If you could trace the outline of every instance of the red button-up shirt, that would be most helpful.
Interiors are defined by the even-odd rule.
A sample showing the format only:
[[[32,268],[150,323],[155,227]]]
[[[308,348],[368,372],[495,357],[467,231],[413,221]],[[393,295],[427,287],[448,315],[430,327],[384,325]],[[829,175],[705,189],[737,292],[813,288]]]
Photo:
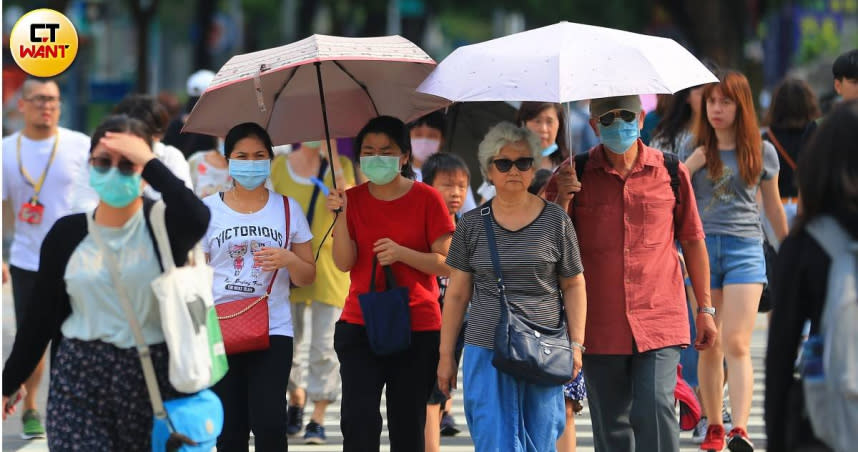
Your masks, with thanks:
[[[676,204],[662,152],[646,146],[639,140],[639,156],[634,167],[625,179],[610,166],[601,145],[590,150],[590,158],[582,176],[582,189],[570,204],[569,211],[575,226],[586,276],[587,308],[585,345],[589,354],[631,354],[665,347],[690,344],[690,336],[684,286],[674,240],[688,241],[702,240],[704,236],[688,171],[683,164],[679,164],[680,204]]]

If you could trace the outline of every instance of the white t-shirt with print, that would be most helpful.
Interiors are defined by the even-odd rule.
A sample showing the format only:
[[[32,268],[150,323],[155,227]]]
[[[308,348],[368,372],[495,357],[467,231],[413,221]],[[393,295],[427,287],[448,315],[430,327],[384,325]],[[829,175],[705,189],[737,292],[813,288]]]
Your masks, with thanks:
[[[80,193],[78,185],[81,175],[87,173],[90,143],[90,138],[81,133],[60,127],[58,133],[59,140],[55,157],[46,177],[38,201],[45,207],[41,224],[32,224],[20,221],[18,215],[23,204],[28,202],[34,194],[34,187],[30,185],[21,173],[17,158],[17,142],[19,131],[4,138],[2,144],[2,197],[5,202],[10,202],[15,218],[15,230],[11,247],[9,263],[19,268],[30,271],[38,271],[40,247],[45,237],[57,219],[75,212],[73,205]],[[21,135],[21,165],[36,183],[47,166],[55,142],[56,136],[43,140],[33,140]]]
[[[217,193],[202,200],[211,209],[211,220],[202,244],[204,250],[210,257],[210,263],[214,270],[214,299],[216,304],[264,295],[274,272],[265,272],[254,266],[253,252],[266,247],[284,247],[286,229],[283,196],[269,190],[269,199],[264,208],[252,214],[242,214],[228,207]],[[269,335],[293,336],[289,296],[290,292],[289,273],[284,267],[278,273],[269,298]],[[313,237],[300,205],[290,197],[289,202],[290,209],[289,250],[293,243],[307,243]]]

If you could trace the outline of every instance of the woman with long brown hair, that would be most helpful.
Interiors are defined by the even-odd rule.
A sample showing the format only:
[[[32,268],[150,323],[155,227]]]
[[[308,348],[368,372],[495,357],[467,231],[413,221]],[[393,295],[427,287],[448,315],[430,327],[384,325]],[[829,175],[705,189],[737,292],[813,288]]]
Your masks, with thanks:
[[[723,362],[725,358],[729,369],[728,382],[733,427],[727,436],[727,446],[732,451],[754,451],[747,429],[753,390],[753,372],[750,354],[751,335],[762,290],[767,282],[762,244],[763,236],[759,212],[756,202],[757,192],[761,192],[766,215],[780,242],[787,234],[787,224],[778,189],[779,164],[776,151],[770,143],[761,141],[750,87],[745,76],[736,71],[725,71],[719,78],[719,82],[704,87],[701,114],[695,131],[699,146],[686,161],[692,180],[710,261],[712,300],[716,310],[715,320],[720,332],[714,347],[700,353],[699,376],[703,405],[710,424],[701,449],[721,451],[724,447],[725,431],[721,422],[722,390],[724,375]]]

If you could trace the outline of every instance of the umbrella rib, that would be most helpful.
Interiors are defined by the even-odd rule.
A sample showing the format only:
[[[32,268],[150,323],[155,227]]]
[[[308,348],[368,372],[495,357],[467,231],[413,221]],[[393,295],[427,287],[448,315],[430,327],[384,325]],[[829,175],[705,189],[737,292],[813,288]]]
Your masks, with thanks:
[[[380,114],[372,96],[369,92],[365,84],[359,81],[345,68],[341,65],[339,61],[334,60],[333,63],[353,81],[365,92],[370,101],[377,116],[380,116]]]
[[[273,100],[271,111],[268,117],[265,125],[265,129],[268,130],[270,122],[273,117],[274,110],[277,104],[277,102],[281,94],[286,87],[291,81],[294,77],[297,71],[301,66],[295,66],[292,70],[289,76],[284,82],[280,88],[275,94]]]

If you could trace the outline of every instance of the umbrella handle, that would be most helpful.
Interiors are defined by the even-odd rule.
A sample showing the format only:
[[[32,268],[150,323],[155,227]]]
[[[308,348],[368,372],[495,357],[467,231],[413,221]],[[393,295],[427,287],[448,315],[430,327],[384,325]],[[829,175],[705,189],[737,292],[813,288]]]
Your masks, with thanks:
[[[329,161],[333,169],[334,161],[329,126],[326,108],[326,104],[322,79],[321,72],[321,62],[316,61],[314,65],[316,69],[317,80],[319,91],[323,121],[328,152]],[[332,177],[332,185],[334,190],[337,190],[336,177]]]

